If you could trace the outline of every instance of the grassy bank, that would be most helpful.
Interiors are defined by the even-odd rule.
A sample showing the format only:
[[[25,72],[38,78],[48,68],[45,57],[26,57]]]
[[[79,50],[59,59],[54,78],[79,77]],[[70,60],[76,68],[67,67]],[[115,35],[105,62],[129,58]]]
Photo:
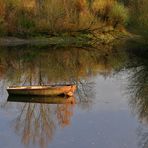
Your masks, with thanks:
[[[46,0],[42,1],[38,0],[0,0],[0,37],[7,36],[12,36],[24,38],[28,38],[36,36],[59,36],[62,34],[66,33],[70,36],[73,36],[74,32],[77,32],[83,34],[89,34],[93,32],[94,34],[104,33],[104,28],[113,28],[114,30],[118,30],[123,31],[126,24],[128,20],[128,12],[127,8],[125,8],[124,4],[119,2],[115,0],[93,0],[95,1],[87,0]]]
[[[127,32],[121,32],[117,30],[107,28],[107,31],[105,28],[103,32],[102,31],[97,33],[95,32],[79,32],[67,33],[59,34],[55,36],[51,35],[48,35],[32,36],[26,38],[20,37],[6,36],[0,37],[0,46],[15,46],[24,45],[43,46],[50,46],[63,47],[67,46],[76,47],[96,47],[102,45],[113,45],[114,43],[133,38],[133,35],[132,35]]]

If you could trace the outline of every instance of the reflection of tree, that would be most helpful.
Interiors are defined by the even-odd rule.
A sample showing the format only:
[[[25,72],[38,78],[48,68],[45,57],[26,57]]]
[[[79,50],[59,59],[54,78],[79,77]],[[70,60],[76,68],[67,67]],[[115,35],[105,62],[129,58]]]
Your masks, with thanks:
[[[61,127],[66,127],[64,126],[70,125],[70,121],[71,117],[73,114],[73,107],[72,109],[73,104],[65,103],[67,104],[61,105],[57,105],[57,111],[56,111],[58,122]]]
[[[27,84],[31,83],[35,84],[44,83],[48,83],[46,84],[52,83],[78,81],[82,78],[85,79],[88,77],[97,75],[99,73],[105,76],[109,75],[113,72],[121,68],[122,64],[125,60],[125,54],[122,52],[111,48],[111,46],[102,45],[102,47],[97,47],[100,49],[92,48],[73,48],[51,49],[44,48],[47,50],[35,49],[39,51],[33,51],[36,50],[31,48],[21,49],[1,49],[0,59],[0,64],[8,70],[2,72],[6,74],[6,79],[14,85],[23,84]]]
[[[148,130],[147,129],[143,127],[139,127],[138,130],[137,134],[138,134],[139,139],[139,143],[138,144],[139,148],[147,148],[148,146]]]
[[[78,88],[78,93],[77,98],[83,108],[88,108],[91,102],[94,95],[94,84],[90,80],[91,76],[96,76],[98,73],[106,77],[117,71],[121,69],[126,57],[126,54],[116,49],[112,49],[112,47],[102,46],[97,49],[93,48],[66,48],[54,49],[50,48],[45,50],[41,49],[24,48],[19,50],[14,48],[10,49],[1,49],[0,56],[2,63],[6,67],[7,71],[4,73],[7,83],[14,85],[23,85],[44,84],[73,83],[77,84]],[[38,143],[42,147],[46,146],[49,140],[52,140],[56,128],[58,123],[62,128],[70,124],[70,119],[73,113],[72,111],[73,105],[68,103],[55,105],[31,104],[26,103],[26,104],[22,106],[20,115],[16,120],[15,124],[15,128],[17,133],[22,135],[22,142],[25,144]]]
[[[26,145],[33,144],[39,144],[41,148],[42,147],[47,147],[48,144],[52,139],[54,135],[57,125],[57,124],[61,127],[66,127],[64,126],[70,125],[70,121],[73,114],[74,101],[74,97],[73,100],[68,100],[63,104],[57,104],[50,106],[52,105],[44,104],[36,104],[26,103],[22,105],[20,114],[17,118],[14,123],[16,132],[17,133],[22,135],[22,143]]]
[[[93,82],[89,82],[84,80],[79,81],[77,82],[78,90],[78,95],[81,103],[82,102],[84,101],[85,102],[89,101],[88,98],[91,98],[89,99],[93,98],[94,94],[94,92],[92,91],[94,87],[94,83]]]
[[[131,100],[130,103],[132,107],[136,112],[141,120],[143,120],[148,121],[147,114],[148,116],[148,66],[147,59],[148,57],[147,52],[143,51],[136,51],[136,48],[133,53],[133,51],[129,54],[130,58],[130,61],[127,63],[129,63],[126,67],[131,69],[130,77],[129,75],[128,81],[129,79],[129,84],[128,89],[131,96]]]
[[[92,104],[94,96],[95,96],[95,92],[94,87],[95,84],[92,82],[91,82],[84,80],[81,80],[77,81],[73,81],[73,84],[74,82],[77,86],[77,95],[76,93],[77,99],[77,105],[78,103],[80,107],[81,105],[81,108],[85,109],[89,109]]]
[[[136,68],[136,70],[135,70],[130,78],[130,83],[129,87],[130,93],[132,96],[132,98],[130,102],[132,104],[133,108],[135,108],[137,113],[141,120],[145,120],[148,121],[148,116],[147,118],[148,112],[148,78],[147,80],[148,76],[148,71],[143,67],[138,67],[140,68]]]
[[[147,52],[144,47],[141,51],[138,47],[138,51],[135,47],[134,50],[130,51],[129,52],[129,61],[127,65],[127,68],[131,70],[130,75],[128,79],[128,84],[129,82],[128,88],[128,92],[130,95],[130,103],[129,101],[132,110],[138,117],[141,122],[144,123],[148,124],[148,64],[147,62],[148,56]],[[140,137],[140,141],[139,146],[143,148],[147,148],[148,146],[148,132],[145,130],[140,129],[138,135]],[[142,45],[141,46],[142,48]]]
[[[36,85],[40,84],[41,85],[58,84],[75,83],[78,87],[78,98],[81,102],[85,102],[85,104],[91,101],[94,95],[94,85],[89,78],[98,74],[103,75],[101,76],[107,77],[114,73],[115,73],[121,69],[127,55],[121,50],[116,49],[118,48],[113,48],[112,45],[101,45],[97,47],[88,47],[80,48],[70,47],[60,48],[54,49],[50,47],[46,47],[37,49],[34,47],[25,47],[18,49],[14,47],[9,49],[0,49],[0,57],[2,65],[8,70],[3,72],[6,80],[9,85]]]

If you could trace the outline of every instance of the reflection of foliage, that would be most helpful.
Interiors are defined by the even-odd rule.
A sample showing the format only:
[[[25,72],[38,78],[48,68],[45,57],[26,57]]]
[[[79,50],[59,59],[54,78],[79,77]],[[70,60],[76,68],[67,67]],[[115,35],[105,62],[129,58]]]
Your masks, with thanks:
[[[84,80],[82,80],[77,83],[78,89],[78,96],[80,100],[81,104],[83,102],[87,103],[86,102],[90,100],[87,100],[93,98],[93,97],[95,93],[92,91],[94,87],[94,83],[92,82],[88,82]]]
[[[89,82],[85,80],[81,80],[77,82],[76,83],[78,88],[77,91],[77,100],[80,100],[78,101],[77,101],[80,106],[84,109],[89,109],[92,104],[93,100],[92,97],[93,99],[95,95],[94,84],[93,82]]]
[[[145,120],[148,121],[148,116],[147,118],[148,112],[148,71],[142,67],[138,67],[140,68],[136,68],[136,69],[133,73],[131,77],[129,77],[130,82],[129,89],[130,93],[132,96],[132,98],[130,102],[136,110],[136,112],[140,118],[141,120]]]
[[[34,50],[26,49],[25,50],[21,49],[20,50],[16,49],[7,49],[1,50],[0,59],[0,64],[7,69],[6,76],[7,74],[7,79],[11,81],[11,83],[19,84],[24,82],[31,83],[29,79],[32,79],[32,83],[39,83],[40,79],[42,78],[43,83],[53,83],[65,81],[69,82],[74,80],[78,81],[82,78],[86,78],[89,76],[96,75],[98,72],[104,75],[109,74],[114,70],[116,71],[122,67],[122,63],[125,61],[125,57],[124,52],[113,49],[109,46],[100,46],[99,49],[91,48],[84,48],[78,49],[80,48],[76,48],[54,49],[49,49],[43,50],[39,49],[35,53]]]
[[[103,75],[105,77],[117,72],[121,69],[124,62],[126,58],[126,54],[121,50],[116,49],[118,48],[111,49],[114,48],[110,45],[101,45],[96,48],[89,47],[91,48],[77,48],[71,47],[55,49],[49,48],[44,48],[47,50],[41,49],[36,49],[36,52],[33,51],[35,50],[33,47],[20,49],[15,48],[9,49],[1,49],[0,59],[1,64],[8,70],[3,72],[5,72],[5,78],[10,85],[36,85],[41,84],[39,85],[46,84],[44,85],[63,83],[61,84],[70,83],[74,83],[78,85],[79,100],[83,101],[88,99],[85,98],[89,98],[93,97],[94,92],[92,92],[93,88],[93,84],[89,83],[89,77],[99,74]]]
[[[138,132],[138,136],[140,137],[139,142],[140,140],[139,144],[138,142],[139,148],[147,148],[148,146],[148,140],[147,136],[148,138],[148,133],[147,129],[143,127],[139,127]]]
[[[17,133],[22,135],[22,143],[26,144],[24,145],[35,144],[39,144],[41,148],[42,147],[46,147],[49,145],[48,144],[53,137],[57,126],[57,124],[61,127],[66,127],[64,126],[70,125],[71,116],[73,115],[73,110],[74,104],[68,103],[70,102],[65,102],[65,104],[57,104],[50,106],[52,105],[42,104],[35,104],[27,103],[22,105],[20,115],[18,116],[14,123],[16,132]]]
[[[130,104],[131,108],[138,117],[139,120],[143,123],[148,123],[148,65],[147,61],[148,57],[147,51],[147,47],[142,45],[139,46],[138,45],[136,49],[134,44],[134,48],[128,51],[129,53],[129,60],[126,68],[131,70],[129,74],[130,74],[128,81],[129,85],[128,86],[128,91],[130,95]],[[139,141],[140,140],[139,146],[142,148],[147,148],[148,146],[148,132],[145,130],[140,129],[138,135],[140,137]]]
[[[16,123],[16,132],[20,131],[21,129],[22,141],[25,144],[29,144],[29,141],[33,140],[35,143],[39,138],[39,142],[41,145],[51,139],[54,132],[54,130],[55,126],[53,122],[48,115],[50,112],[50,110],[42,105],[39,106],[39,109],[36,108],[38,107],[34,104],[28,104],[24,105],[21,113],[19,117],[17,118]],[[38,110],[40,111],[38,114]]]
[[[129,84],[128,89],[131,96],[131,99],[130,104],[132,105],[132,109],[134,109],[138,115],[139,118],[143,121],[145,120],[147,123],[148,119],[147,117],[148,113],[148,65],[147,61],[148,55],[146,51],[147,49],[145,48],[142,50],[134,48],[134,52],[133,50],[129,51],[129,61],[127,67],[131,69],[131,73],[129,79]]]

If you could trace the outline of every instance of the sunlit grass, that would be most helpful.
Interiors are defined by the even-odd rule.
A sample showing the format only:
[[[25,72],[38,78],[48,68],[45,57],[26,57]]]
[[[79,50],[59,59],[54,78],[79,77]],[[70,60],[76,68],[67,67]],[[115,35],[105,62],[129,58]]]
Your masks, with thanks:
[[[25,0],[1,0],[0,5],[0,28],[7,28],[6,30],[7,34],[15,34],[15,35],[19,34],[23,35],[28,34],[30,35],[35,33],[48,34],[53,34],[63,32],[68,32],[95,28],[106,25],[111,25],[115,27],[117,26],[115,24],[123,25],[127,18],[127,9],[125,9],[124,5],[117,2],[113,0],[95,0],[91,2],[91,5],[88,4],[88,0],[47,0],[41,1],[29,0],[31,1]]]

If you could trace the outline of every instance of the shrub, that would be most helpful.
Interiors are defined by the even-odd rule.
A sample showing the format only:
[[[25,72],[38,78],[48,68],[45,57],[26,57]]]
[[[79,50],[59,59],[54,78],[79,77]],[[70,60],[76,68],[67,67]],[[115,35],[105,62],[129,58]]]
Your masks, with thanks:
[[[114,0],[95,0],[92,6],[92,13],[102,22],[104,22],[113,26],[114,28],[118,26],[119,25],[125,25],[128,20],[128,10],[125,8],[123,3],[120,3]]]
[[[112,24],[114,28],[118,26],[119,25],[125,25],[128,21],[128,15],[129,17],[128,11],[124,6],[123,4],[115,2],[115,3],[111,9],[109,17]]]
[[[102,0],[104,1],[100,0],[95,0],[92,7],[93,8],[93,12],[95,16],[99,19],[101,20],[99,21],[107,22],[109,18],[109,16],[111,9],[113,6],[114,1],[112,0]]]
[[[0,14],[1,20],[0,27],[2,31],[4,26],[8,34],[24,34],[28,33],[29,35],[34,32],[47,34],[51,33],[56,34],[62,32],[70,32],[79,30],[84,29],[88,29],[99,28],[100,26],[104,26],[104,24],[110,24],[116,27],[119,25],[123,25],[127,22],[128,18],[128,12],[124,5],[114,0],[60,0],[6,0],[0,0]]]

